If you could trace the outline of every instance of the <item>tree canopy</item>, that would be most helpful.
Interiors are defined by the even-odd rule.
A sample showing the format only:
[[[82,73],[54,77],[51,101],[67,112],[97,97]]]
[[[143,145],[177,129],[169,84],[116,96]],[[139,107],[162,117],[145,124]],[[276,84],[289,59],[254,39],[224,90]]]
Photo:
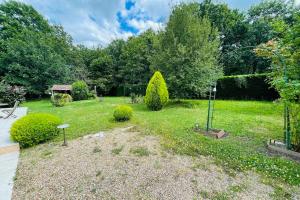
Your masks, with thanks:
[[[17,1],[8,1],[0,4],[0,79],[11,85],[24,86],[29,96],[41,96],[53,84],[69,84],[78,80],[83,80],[91,87],[97,86],[97,93],[114,95],[123,93],[117,92],[126,86],[133,87],[139,87],[139,92],[144,91],[154,71],[158,70],[162,72],[168,85],[171,97],[195,98],[206,92],[209,85],[222,75],[222,71],[227,75],[253,74],[271,72],[272,59],[268,57],[259,57],[252,51],[256,46],[275,38],[279,40],[287,38],[286,32],[297,23],[297,10],[293,5],[293,0],[265,0],[251,8],[246,12],[230,8],[226,3],[214,3],[210,0],[204,0],[203,2],[182,4],[173,7],[165,28],[158,31],[149,30],[125,40],[119,39],[112,41],[107,47],[88,48],[81,45],[74,45],[71,36],[64,31],[63,27],[51,24],[31,6]]]

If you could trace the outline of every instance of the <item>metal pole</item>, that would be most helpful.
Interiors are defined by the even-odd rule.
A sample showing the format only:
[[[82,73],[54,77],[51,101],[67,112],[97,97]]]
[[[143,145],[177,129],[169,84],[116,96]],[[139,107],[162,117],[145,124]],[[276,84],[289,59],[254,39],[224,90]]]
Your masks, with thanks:
[[[64,141],[63,146],[67,146],[65,134],[65,129],[63,129]]]
[[[209,125],[210,127],[210,116],[211,112],[210,114],[211,110],[211,85],[210,88],[209,96],[208,107],[208,111],[207,122],[206,131],[208,132],[210,128]]]
[[[217,83],[216,82],[213,90],[213,96],[212,111],[211,110],[212,114],[211,112],[211,117],[210,124],[211,122],[210,127],[211,128],[213,128],[213,123],[214,111],[215,105],[214,107],[216,96],[216,87]]]
[[[291,149],[291,141],[290,124],[290,120],[289,107],[287,102],[284,102],[284,139],[286,146],[287,149]],[[287,74],[287,67],[284,61],[284,59],[278,52],[274,52],[279,58],[280,61],[284,68],[284,71],[283,78],[286,84],[287,83],[289,82]]]

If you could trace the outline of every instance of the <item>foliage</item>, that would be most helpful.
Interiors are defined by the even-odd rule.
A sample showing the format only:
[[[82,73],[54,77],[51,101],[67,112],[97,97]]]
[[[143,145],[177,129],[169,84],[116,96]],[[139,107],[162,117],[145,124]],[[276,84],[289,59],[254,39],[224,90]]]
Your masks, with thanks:
[[[150,67],[151,63],[151,59],[155,52],[154,43],[156,42],[157,38],[154,32],[149,30],[137,37],[133,37],[129,39],[122,50],[121,58],[123,61],[123,66],[120,70],[120,74],[123,79],[123,84],[137,85],[141,85],[147,83],[150,78],[152,74]]]
[[[68,35],[64,32],[62,28],[58,26],[52,26],[31,6],[14,1],[10,1],[0,4],[0,25],[1,29],[0,36],[0,44],[1,48],[0,61],[0,75],[8,84],[22,86],[26,89],[27,93],[32,96],[42,95],[47,88],[55,83],[59,82],[63,83],[67,81],[70,71],[66,62],[71,45],[71,41]]]
[[[224,3],[214,3],[210,0],[206,0],[199,4],[201,5],[198,12],[201,17],[207,16],[214,26],[220,31],[222,52],[221,51],[220,61],[224,66],[224,71],[225,75],[251,74],[254,73],[263,73],[268,72],[271,64],[270,60],[265,58],[259,57],[252,51],[255,46],[267,41],[277,36],[281,37],[282,33],[285,30],[283,26],[278,26],[283,28],[279,32],[274,26],[278,19],[284,19],[290,26],[293,22],[292,13],[296,10],[293,5],[293,0],[286,1],[282,0],[265,0],[256,5],[253,6],[245,13],[235,9],[230,9],[228,5]]]
[[[275,89],[271,87],[267,80],[267,74],[254,74],[252,75],[229,76],[222,77],[218,80],[217,85],[217,99],[224,99],[255,100],[274,100],[279,98],[279,94]]]
[[[57,117],[53,115],[49,114],[41,113],[33,113],[35,114],[30,114],[19,119],[13,124],[10,131],[12,139],[20,144],[21,147],[24,148],[32,146],[46,141],[51,139],[57,135],[58,135],[59,131],[57,127],[61,122],[61,120]]]
[[[131,102],[132,104],[139,103],[143,102],[143,96],[139,95],[140,94],[130,93]]]
[[[160,40],[158,52],[153,59],[153,68],[159,66],[159,70],[164,74],[167,82],[171,97],[176,98],[189,98],[198,97],[205,94],[208,90],[209,86],[217,80],[222,74],[222,69],[218,62],[220,41],[219,40],[219,35],[216,29],[212,27],[210,21],[206,18],[200,18],[196,15],[198,7],[198,4],[181,4],[173,9],[168,23],[167,24],[165,32],[163,32]]]
[[[51,101],[52,105],[56,106],[57,107],[61,107],[65,105],[67,103],[72,102],[72,98],[69,94],[55,93],[55,94],[51,96]]]
[[[181,100],[180,103],[169,104],[164,108],[163,112],[149,112],[146,108],[144,104],[129,104],[133,107],[135,117],[131,119],[130,123],[138,125],[142,132],[149,134],[157,134],[161,136],[163,146],[178,153],[196,156],[202,155],[212,156],[215,163],[221,165],[223,169],[233,174],[242,170],[253,170],[262,175],[264,180],[271,180],[281,185],[283,182],[296,185],[300,185],[300,168],[299,164],[284,157],[273,157],[266,153],[264,142],[271,138],[278,140],[283,139],[282,128],[282,113],[283,105],[279,103],[260,101],[223,101],[217,100],[215,103],[215,109],[213,127],[226,130],[231,135],[224,140],[216,140],[212,138],[208,138],[195,133],[191,130],[195,122],[199,122],[201,127],[205,127],[207,112],[207,100]],[[26,102],[24,106],[28,107],[33,112],[49,112],[61,116],[62,119],[70,124],[70,128],[66,132],[66,136],[71,139],[74,139],[99,130],[111,129],[119,125],[111,119],[115,105],[122,104],[131,100],[129,98],[113,97],[108,97],[100,104],[95,101],[74,102],[67,107],[63,107],[58,109],[53,109],[47,100]],[[58,137],[54,140],[62,140],[62,137]]]
[[[272,68],[272,72],[270,75],[270,79],[272,84],[278,91],[280,95],[282,100],[289,106],[291,115],[291,121],[292,141],[294,146],[297,151],[300,151],[300,128],[299,124],[300,114],[300,70],[299,66],[300,50],[299,45],[300,47],[300,12],[295,14],[296,23],[285,32],[286,36],[282,39],[272,40],[266,43],[261,45],[256,49],[256,53],[260,56],[267,57],[271,59],[273,64]]]
[[[116,107],[113,114],[115,120],[118,121],[125,121],[130,120],[133,114],[133,111],[131,107],[126,105],[120,105]]]
[[[159,71],[156,71],[150,80],[147,87],[146,91],[145,100],[144,98],[145,103],[150,110],[152,110],[156,111],[160,110],[165,106],[169,99],[169,95],[167,86],[164,79],[162,75]]]
[[[106,94],[110,91],[113,86],[113,72],[112,59],[111,57],[106,50],[100,50],[98,55],[96,59],[92,60],[92,61],[88,68],[90,73],[90,76],[89,76],[92,81],[90,81],[90,84],[96,86],[97,88],[97,92],[101,94]]]
[[[83,81],[77,81],[72,84],[72,97],[74,101],[84,100],[88,99],[88,96],[89,92],[87,84]]]
[[[16,101],[23,102],[21,101],[25,101],[25,98],[26,92],[24,88],[19,86],[12,86],[3,81],[1,82],[0,83],[0,102],[8,103],[10,105],[8,106],[13,106]]]

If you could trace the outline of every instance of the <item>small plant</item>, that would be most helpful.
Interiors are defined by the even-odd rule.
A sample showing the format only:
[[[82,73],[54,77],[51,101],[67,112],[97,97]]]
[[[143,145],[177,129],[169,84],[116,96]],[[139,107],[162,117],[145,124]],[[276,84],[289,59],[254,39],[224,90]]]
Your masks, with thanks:
[[[24,148],[32,146],[46,141],[51,139],[60,133],[57,127],[60,123],[61,125],[61,120],[57,117],[53,115],[49,114],[41,113],[36,113],[34,114],[30,114],[21,118],[15,122],[12,126],[10,131],[11,137],[14,141],[19,142],[20,146],[20,147]]]
[[[65,105],[66,103],[71,102],[72,102],[72,98],[69,94],[65,94],[57,93],[51,96],[51,101],[52,105],[53,105],[57,107],[61,107]]]
[[[72,84],[72,96],[75,102],[76,101],[81,100],[85,100],[89,98],[89,92],[87,84],[83,81],[77,81]]]
[[[113,114],[115,120],[118,121],[125,121],[130,120],[133,114],[133,111],[131,107],[126,105],[120,105],[116,107]]]
[[[162,109],[164,105],[168,102],[169,98],[169,94],[168,91],[167,86],[164,79],[162,75],[158,70],[157,72],[155,72],[148,84],[146,91],[145,102],[148,108],[151,110],[157,111]]]
[[[138,147],[130,149],[130,151],[131,153],[141,157],[144,156],[148,156],[150,155],[150,151],[145,147]]]
[[[122,151],[124,147],[125,146],[123,146],[116,148],[112,149],[111,153],[112,151],[112,154],[117,155],[119,155]]]
[[[143,101],[143,97],[140,95],[134,93],[130,93],[130,95],[131,103],[134,104],[139,103]]]
[[[99,147],[95,147],[93,150],[93,153],[100,153],[102,151]]]

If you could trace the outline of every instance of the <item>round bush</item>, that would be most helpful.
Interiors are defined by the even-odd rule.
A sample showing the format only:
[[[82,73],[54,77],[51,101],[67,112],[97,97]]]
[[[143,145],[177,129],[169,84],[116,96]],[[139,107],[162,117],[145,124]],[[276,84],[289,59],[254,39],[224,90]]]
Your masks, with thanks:
[[[89,92],[87,84],[83,81],[77,81],[72,84],[72,96],[74,101],[83,100],[89,99],[88,98]]]
[[[53,138],[54,136],[58,135],[59,131],[56,127],[62,122],[59,118],[55,116],[50,114],[40,113],[36,113],[34,114],[30,114],[19,119],[13,124],[10,131],[11,137],[14,141],[19,142],[20,147],[23,148],[29,147],[46,141]]]
[[[61,107],[65,105],[66,103],[71,102],[72,102],[72,98],[69,94],[65,94],[57,93],[51,96],[51,102],[54,106],[59,107]]]
[[[162,75],[158,70],[157,72],[155,72],[148,84],[146,91],[145,99],[144,99],[147,106],[150,110],[155,110],[153,111],[161,110],[166,103],[167,103],[169,99],[169,95],[168,91],[167,86],[164,79]]]
[[[124,105],[120,105],[115,108],[114,113],[113,115],[116,121],[126,121],[131,119],[133,112],[132,108],[129,106]]]

